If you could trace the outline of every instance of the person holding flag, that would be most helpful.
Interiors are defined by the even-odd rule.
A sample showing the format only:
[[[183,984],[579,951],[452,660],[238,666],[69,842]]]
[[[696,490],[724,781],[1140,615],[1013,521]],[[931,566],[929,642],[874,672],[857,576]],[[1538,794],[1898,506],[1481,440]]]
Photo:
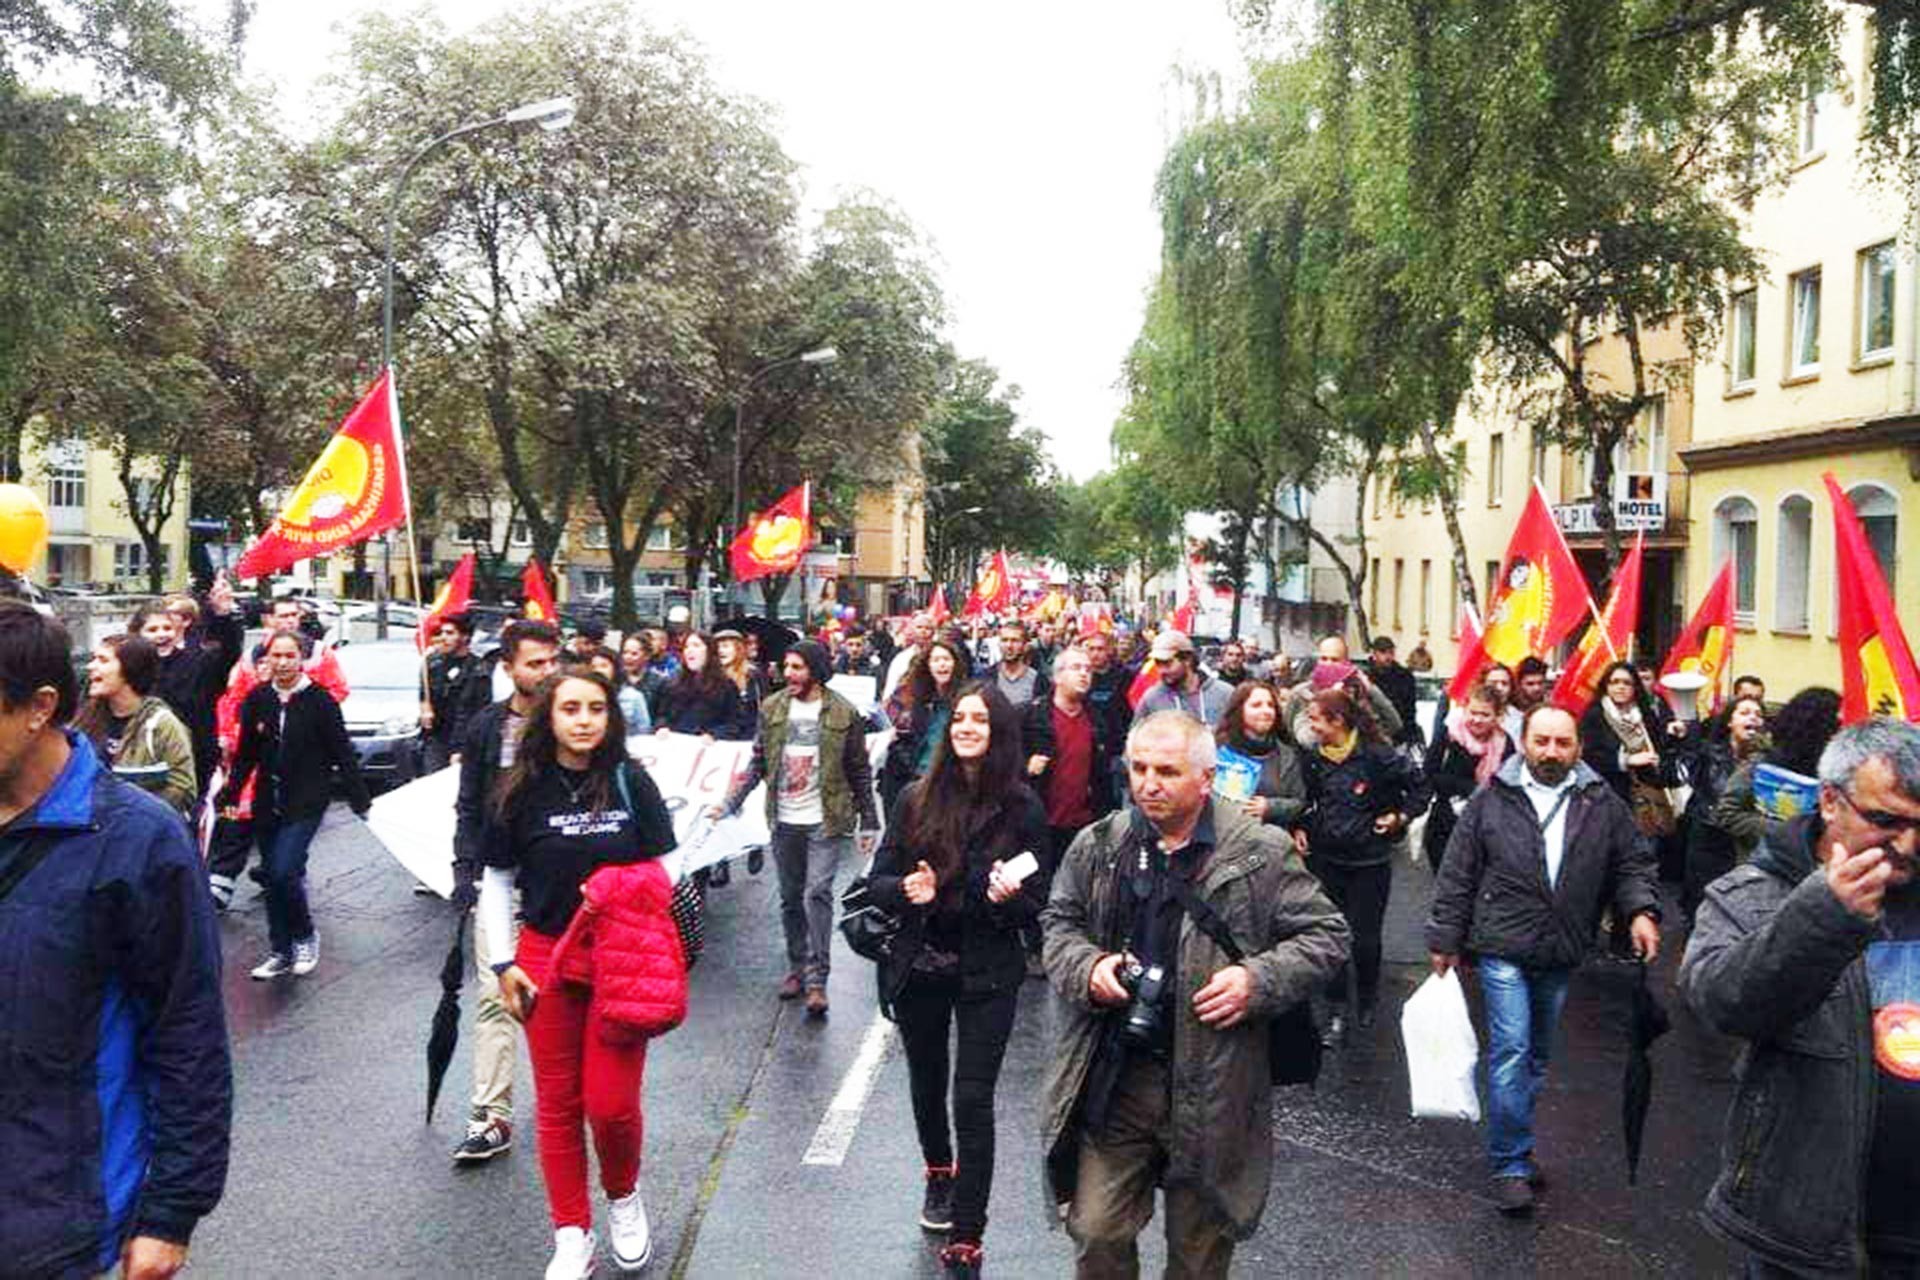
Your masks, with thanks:
[[[1490,661],[1511,669],[1528,655],[1544,658],[1594,609],[1585,581],[1564,540],[1542,487],[1536,480],[1508,547],[1496,587],[1477,635],[1464,635],[1460,661],[1447,693],[1449,702],[1459,705]]]

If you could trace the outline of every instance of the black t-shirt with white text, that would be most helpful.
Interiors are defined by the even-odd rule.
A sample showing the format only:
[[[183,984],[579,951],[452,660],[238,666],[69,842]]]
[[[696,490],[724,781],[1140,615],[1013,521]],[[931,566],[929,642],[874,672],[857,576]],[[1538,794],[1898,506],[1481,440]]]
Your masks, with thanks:
[[[623,798],[618,787],[610,787],[607,802],[596,811],[587,774],[557,767],[536,777],[514,801],[506,826],[506,840],[493,842],[488,851],[488,865],[516,870],[525,924],[539,932],[554,936],[564,932],[581,903],[581,886],[593,870],[603,865],[635,862],[665,854],[674,847],[671,819],[656,788],[642,768],[628,768],[628,796]]]
[[[1878,1092],[1867,1188],[1867,1243],[1870,1254],[1920,1260],[1920,891],[1911,890],[1886,900],[1884,937],[1868,947],[1867,964],[1873,1011],[1873,1040]]]

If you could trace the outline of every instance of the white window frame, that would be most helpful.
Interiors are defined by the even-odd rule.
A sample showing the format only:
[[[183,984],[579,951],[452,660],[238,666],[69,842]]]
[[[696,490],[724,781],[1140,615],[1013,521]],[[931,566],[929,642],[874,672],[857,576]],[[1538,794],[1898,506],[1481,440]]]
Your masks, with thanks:
[[[531,531],[530,522],[524,519],[516,519],[511,522],[510,533],[510,540],[512,545],[518,547],[532,546],[533,541]]]
[[[1814,505],[1809,495],[1796,491],[1782,496],[1775,509],[1775,574],[1773,596],[1773,631],[1802,636],[1811,632],[1812,537]]]
[[[670,524],[657,524],[648,530],[644,547],[644,551],[657,552],[671,552],[684,550],[684,543],[676,543],[674,536],[677,526]]]
[[[49,507],[80,509],[85,507],[87,490],[87,448],[81,440],[71,439],[49,444],[44,455]]]
[[[1758,601],[1758,533],[1759,507],[1748,494],[1737,492],[1723,495],[1712,507],[1711,563],[1715,572],[1731,553],[1735,560],[1735,622],[1738,627],[1751,628],[1755,625]],[[1737,525],[1750,525],[1751,546],[1746,557],[1741,557]],[[1743,606],[1740,598],[1744,566],[1748,598]]]
[[[1487,504],[1489,508],[1500,508],[1504,503],[1504,432],[1491,432],[1488,437]]]
[[[1897,301],[1898,267],[1895,242],[1890,239],[1859,251],[1856,264],[1857,318],[1856,358],[1861,363],[1890,359],[1893,354],[1898,311]],[[1891,283],[1890,296],[1886,298],[1886,331],[1884,343],[1876,346],[1868,346],[1873,325],[1872,305],[1876,296],[1873,285],[1879,274],[1875,269],[1880,262],[1885,262],[1885,271]]]
[[[1758,343],[1758,289],[1750,286],[1733,293],[1730,301],[1728,366],[1729,390],[1750,389],[1756,383]],[[1742,353],[1747,367],[1742,371]]]
[[[1788,287],[1789,318],[1788,323],[1788,370],[1790,378],[1813,376],[1820,372],[1820,338],[1822,297],[1822,271],[1816,264],[1789,276]],[[1803,359],[1807,347],[1805,321],[1811,313],[1811,359]],[[1810,288],[1812,299],[1810,305],[1804,300]]]
[[[1833,95],[1826,85],[1823,77],[1816,76],[1810,82],[1796,106],[1795,131],[1795,161],[1806,162],[1817,158],[1826,152],[1825,132],[1831,125]]]
[[[610,543],[606,521],[589,519],[583,522],[582,531],[582,545],[588,549],[601,550],[608,549]]]

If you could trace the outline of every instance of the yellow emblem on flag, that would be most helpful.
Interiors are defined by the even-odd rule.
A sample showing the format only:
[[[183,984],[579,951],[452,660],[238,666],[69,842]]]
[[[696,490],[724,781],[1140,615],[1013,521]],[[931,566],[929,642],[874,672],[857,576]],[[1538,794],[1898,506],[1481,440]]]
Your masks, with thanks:
[[[1861,670],[1864,677],[1866,693],[1866,704],[1872,714],[1907,719],[1899,683],[1879,633],[1875,633],[1862,642],[1859,649]]]
[[[302,527],[310,526],[317,521],[337,518],[360,501],[366,490],[370,468],[368,452],[360,442],[344,435],[336,435],[309,470],[289,502],[281,518],[284,523]]]

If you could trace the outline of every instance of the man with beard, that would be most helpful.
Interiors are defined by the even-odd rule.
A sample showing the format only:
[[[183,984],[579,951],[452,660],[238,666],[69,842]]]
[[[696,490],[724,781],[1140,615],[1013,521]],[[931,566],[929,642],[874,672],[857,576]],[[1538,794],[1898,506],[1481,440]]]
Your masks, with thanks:
[[[1509,1216],[1529,1214],[1543,1179],[1534,1151],[1533,1115],[1569,982],[1607,905],[1628,925],[1639,958],[1651,963],[1659,950],[1659,902],[1652,861],[1627,803],[1582,760],[1578,724],[1570,712],[1545,704],[1529,713],[1522,728],[1522,754],[1511,756],[1465,806],[1446,848],[1425,933],[1434,973],[1476,968],[1486,1004],[1488,1084],[1487,1140],[1497,1208]]]
[[[1916,1276],[1920,1269],[1920,966],[1920,726],[1874,718],[1838,731],[1819,758],[1819,808],[1768,832],[1749,861],[1710,885],[1680,973],[1681,985],[1696,1013],[1715,1030],[1746,1041],[1743,1069],[1727,1121],[1724,1168],[1707,1201],[1704,1218],[1713,1231],[1752,1253],[1748,1276],[1827,1275]]]

